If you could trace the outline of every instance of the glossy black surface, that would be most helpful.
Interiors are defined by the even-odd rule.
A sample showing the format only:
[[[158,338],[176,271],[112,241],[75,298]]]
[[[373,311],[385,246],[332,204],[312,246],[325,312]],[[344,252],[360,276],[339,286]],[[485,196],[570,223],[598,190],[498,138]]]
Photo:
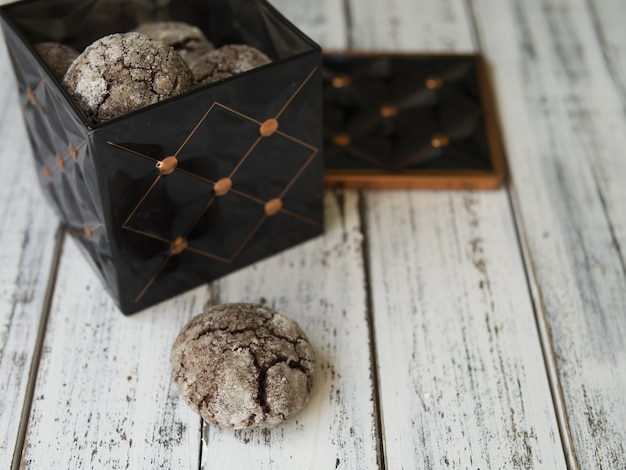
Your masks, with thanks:
[[[477,55],[361,55],[329,54],[324,57],[325,166],[330,170],[380,170],[389,173],[420,169],[455,170],[493,170],[485,120]]]
[[[151,11],[144,3],[31,0],[1,8],[2,24],[18,83],[20,97],[41,186],[65,225],[80,242],[123,312],[132,313],[321,234],[323,227],[323,191],[321,69],[321,51],[263,1],[172,1],[167,9]],[[244,42],[260,48],[274,59],[272,64],[92,127],[32,49],[34,42],[48,38],[84,47],[98,30],[98,36],[114,31],[122,21],[124,31],[149,18],[185,20],[200,25],[215,43]]]

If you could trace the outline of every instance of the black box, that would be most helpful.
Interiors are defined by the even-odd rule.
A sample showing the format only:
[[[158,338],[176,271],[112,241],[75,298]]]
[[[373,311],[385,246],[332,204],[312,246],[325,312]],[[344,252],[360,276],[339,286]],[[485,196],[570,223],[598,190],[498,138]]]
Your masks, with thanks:
[[[0,8],[2,26],[17,79],[20,97],[40,185],[67,228],[92,261],[123,313],[135,312],[323,233],[323,196],[321,48],[301,33],[264,0],[174,0],[169,2],[104,0],[27,0]],[[272,59],[273,63],[190,92],[93,126],[32,47],[39,41],[59,41],[81,50],[102,35],[127,31],[148,20],[175,20],[197,25],[215,45],[242,43],[257,47]]]

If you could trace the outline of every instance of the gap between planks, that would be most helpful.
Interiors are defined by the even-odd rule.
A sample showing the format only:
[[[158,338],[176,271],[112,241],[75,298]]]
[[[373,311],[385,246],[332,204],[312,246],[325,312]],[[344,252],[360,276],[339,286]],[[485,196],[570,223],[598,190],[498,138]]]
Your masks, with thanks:
[[[19,470],[21,467],[22,457],[31,410],[39,367],[42,355],[43,345],[45,337],[57,279],[58,271],[63,250],[64,243],[66,236],[66,229],[61,226],[59,226],[55,235],[54,251],[47,284],[35,343],[28,378],[17,437],[12,460],[11,470]]]
[[[363,236],[361,250],[363,261],[363,266],[366,296],[366,303],[367,319],[370,349],[370,358],[371,380],[373,389],[373,393],[376,433],[376,439],[378,462],[379,469],[385,470],[387,466],[385,443],[384,422],[382,414],[382,406],[380,394],[380,381],[378,365],[378,351],[376,345],[376,336],[374,332],[374,317],[371,282],[371,269],[369,251],[368,234],[365,199],[362,191],[359,191],[359,199],[358,203],[361,232]]]

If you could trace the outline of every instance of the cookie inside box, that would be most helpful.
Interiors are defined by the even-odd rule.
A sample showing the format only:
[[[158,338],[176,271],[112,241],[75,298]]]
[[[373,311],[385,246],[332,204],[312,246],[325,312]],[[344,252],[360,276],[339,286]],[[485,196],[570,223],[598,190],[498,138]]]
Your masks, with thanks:
[[[264,0],[25,0],[0,7],[0,19],[17,82],[19,99],[33,152],[35,170],[40,186],[66,228],[90,260],[122,312],[133,313],[315,237],[323,232],[323,189],[321,73],[321,49]],[[133,29],[140,24],[155,20],[183,21],[199,27],[215,45],[244,44],[256,47],[272,59],[271,63],[94,125],[35,51],[35,45],[42,41],[57,41],[80,50],[101,36]]]
[[[436,189],[465,188],[488,189],[499,187],[503,177],[502,157],[495,118],[483,60],[479,55],[328,53],[324,55],[324,133],[326,185],[332,187],[367,188],[421,188]]]

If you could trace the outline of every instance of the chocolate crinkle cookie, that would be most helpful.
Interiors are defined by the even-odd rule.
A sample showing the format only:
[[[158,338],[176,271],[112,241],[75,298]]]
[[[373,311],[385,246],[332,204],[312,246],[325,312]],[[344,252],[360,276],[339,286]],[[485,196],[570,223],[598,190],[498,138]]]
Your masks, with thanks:
[[[187,63],[192,63],[205,53],[215,49],[213,43],[209,41],[201,30],[197,27],[184,22],[172,21],[158,21],[141,24],[135,31],[149,36],[153,39],[160,41],[176,50]]]
[[[182,330],[173,344],[171,358],[173,377],[184,400],[206,421],[221,427],[234,429],[268,427],[278,425],[301,410],[310,398],[315,376],[315,363],[313,350],[305,335],[295,321],[267,307],[254,304],[239,303],[215,306],[191,320]]]
[[[249,45],[226,45],[205,54],[190,65],[192,71],[195,79],[201,85],[212,83],[250,70],[270,63],[271,61],[263,52]]]
[[[86,48],[84,52],[77,57],[69,68],[64,78],[64,84],[93,121],[98,122],[107,120],[174,96],[193,88],[195,83],[189,67],[176,51],[162,43],[140,33],[133,32],[114,34],[101,38]]]
[[[64,75],[72,63],[80,53],[73,48],[59,42],[42,42],[35,45],[35,49],[54,74],[59,80],[63,80]]]

